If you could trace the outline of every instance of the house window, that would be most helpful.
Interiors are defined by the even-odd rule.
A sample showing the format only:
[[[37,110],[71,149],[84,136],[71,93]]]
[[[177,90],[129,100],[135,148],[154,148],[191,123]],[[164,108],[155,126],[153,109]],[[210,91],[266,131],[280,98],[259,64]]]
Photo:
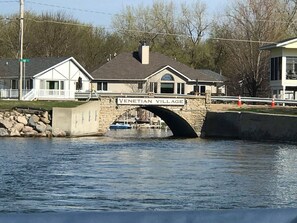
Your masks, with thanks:
[[[25,84],[24,89],[32,89],[33,87],[33,80],[31,79],[26,79],[26,83]]]
[[[170,74],[165,74],[161,79],[162,83],[161,81],[161,85],[160,88],[161,86],[160,92],[163,93],[174,93],[174,79],[172,75]]]
[[[60,89],[63,90],[64,90],[64,81],[60,81]]]
[[[143,88],[143,84],[144,83],[140,82],[138,84],[138,90],[142,90]]]
[[[174,93],[174,83],[161,83],[161,93]]]
[[[286,62],[286,79],[290,80],[294,79],[293,80],[297,79],[297,57],[287,57]]]
[[[19,81],[17,80],[11,80],[11,89],[18,89],[18,85]]]
[[[282,78],[282,58],[280,57],[276,57],[278,58],[271,58],[271,80],[281,80]]]
[[[108,86],[107,82],[98,82],[97,85],[97,90],[100,91],[107,91],[108,87]]]
[[[157,93],[158,85],[158,83],[156,82],[150,82],[150,92]]]
[[[200,86],[200,92],[201,94],[205,94],[205,91],[206,87],[204,86]]]
[[[193,91],[194,93],[205,94],[206,88],[206,86],[202,85],[198,85],[197,87],[196,84],[193,88]],[[198,90],[197,88],[198,86]]]
[[[170,74],[165,74],[161,79],[161,81],[174,81],[174,79],[172,75]]]
[[[177,94],[185,94],[185,84],[183,83],[177,83]]]
[[[45,80],[40,80],[40,89],[45,89]]]
[[[47,89],[54,90],[59,90],[59,81],[49,81],[45,82],[47,83]]]

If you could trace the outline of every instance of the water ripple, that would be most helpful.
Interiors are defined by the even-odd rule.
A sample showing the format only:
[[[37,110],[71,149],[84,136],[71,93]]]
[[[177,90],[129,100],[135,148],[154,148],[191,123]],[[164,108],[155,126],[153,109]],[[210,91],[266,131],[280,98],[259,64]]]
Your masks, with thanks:
[[[142,137],[144,133],[132,132],[110,132],[107,137],[97,137],[66,139],[1,139],[0,156],[0,212],[34,212],[57,211],[118,211],[169,210],[189,210],[208,209],[297,207],[297,154],[296,145],[223,140],[177,139],[168,138],[166,133],[157,133],[164,138],[155,138],[151,132],[149,138]]]

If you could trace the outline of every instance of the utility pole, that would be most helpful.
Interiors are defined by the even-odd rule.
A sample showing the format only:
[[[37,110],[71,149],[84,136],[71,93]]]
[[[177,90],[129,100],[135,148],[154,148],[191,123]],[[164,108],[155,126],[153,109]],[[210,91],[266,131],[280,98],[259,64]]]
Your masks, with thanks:
[[[22,100],[22,92],[23,86],[22,82],[23,74],[23,40],[24,22],[24,0],[20,0],[20,45],[19,62],[19,70],[20,74],[19,85],[19,100]]]

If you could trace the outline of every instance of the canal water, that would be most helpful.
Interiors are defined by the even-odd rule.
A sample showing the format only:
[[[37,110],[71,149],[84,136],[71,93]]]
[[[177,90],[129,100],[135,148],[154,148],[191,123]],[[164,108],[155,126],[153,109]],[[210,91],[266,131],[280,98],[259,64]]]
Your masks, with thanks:
[[[16,212],[41,212],[56,211],[60,212],[77,211],[107,211],[188,210],[256,208],[274,208],[297,207],[297,146],[288,144],[225,140],[185,139],[176,139],[167,137],[170,133],[157,130],[137,131],[133,130],[127,131],[111,131],[105,137],[66,138],[1,138],[0,151],[0,209],[1,213]]]

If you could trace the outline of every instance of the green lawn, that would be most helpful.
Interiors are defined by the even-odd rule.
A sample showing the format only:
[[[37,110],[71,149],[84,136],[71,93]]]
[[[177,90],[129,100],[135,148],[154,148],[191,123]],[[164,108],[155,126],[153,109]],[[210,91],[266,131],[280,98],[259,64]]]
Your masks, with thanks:
[[[0,110],[11,110],[16,107],[25,108],[39,109],[46,110],[52,110],[53,107],[75,107],[84,103],[86,102],[70,101],[28,101],[8,100],[0,100]]]
[[[292,106],[284,106],[286,107],[281,106],[277,106],[273,108],[271,107],[264,107],[266,106],[260,107],[255,107],[249,106],[251,107],[246,107],[236,108],[228,109],[231,111],[237,111],[248,112],[265,113],[279,114],[284,115],[297,115],[297,108]]]

